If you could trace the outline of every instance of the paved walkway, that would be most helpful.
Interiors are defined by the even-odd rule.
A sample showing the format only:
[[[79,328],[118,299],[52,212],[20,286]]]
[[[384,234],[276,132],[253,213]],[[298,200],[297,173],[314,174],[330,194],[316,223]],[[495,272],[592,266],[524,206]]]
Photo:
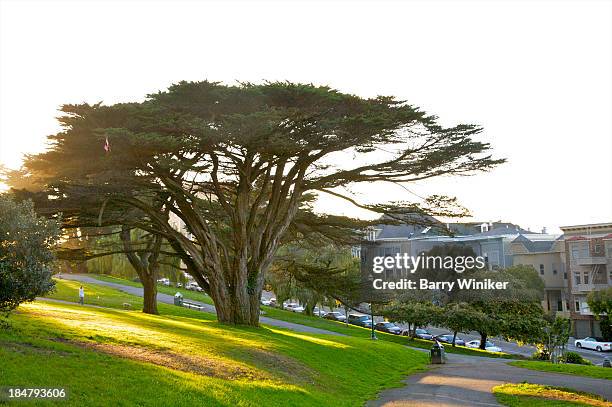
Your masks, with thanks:
[[[520,383],[524,381],[531,383],[564,387],[601,395],[608,400],[612,400],[612,387],[608,380],[528,370],[507,365],[510,360],[460,355],[454,354],[448,354],[447,365],[437,365],[427,372],[411,375],[404,380],[405,386],[400,388],[389,389],[382,392],[377,399],[368,402],[367,406],[383,406],[387,407],[420,406],[454,407],[461,406],[499,406],[491,391],[494,386],[506,383]]]
[[[67,280],[75,280],[80,282],[107,286],[136,296],[143,297],[143,288],[99,280],[89,276],[80,274],[62,274],[61,278]],[[293,323],[261,316],[260,322],[267,325],[292,330],[298,332],[303,332],[317,334],[322,334],[340,336],[346,336],[340,333]],[[174,304],[174,296],[158,292],[157,297],[158,302],[169,304]],[[216,313],[214,305],[208,304],[192,300],[187,301],[201,306],[203,312]]]

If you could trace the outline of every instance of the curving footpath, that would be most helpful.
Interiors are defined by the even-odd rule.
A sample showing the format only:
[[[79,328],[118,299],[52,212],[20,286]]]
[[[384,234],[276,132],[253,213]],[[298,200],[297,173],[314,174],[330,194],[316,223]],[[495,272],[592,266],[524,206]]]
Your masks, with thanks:
[[[612,389],[611,382],[607,380],[529,370],[507,365],[510,360],[460,355],[454,354],[447,354],[447,365],[435,365],[429,371],[409,376],[404,380],[405,386],[400,388],[389,389],[380,393],[378,399],[368,402],[367,406],[383,406],[387,407],[420,406],[454,407],[461,406],[499,406],[492,392],[492,387],[506,383],[520,383],[525,381],[530,383],[563,387],[600,395],[608,400],[612,400]]]
[[[89,276],[80,274],[62,274],[61,279],[78,281],[86,283],[101,285],[117,289],[126,293],[138,296],[143,298],[143,288],[137,287],[99,280]],[[267,325],[283,328],[299,332],[303,332],[315,334],[322,334],[340,336],[346,336],[340,333],[289,322],[283,321],[261,316],[260,322]],[[157,293],[157,301],[168,304],[174,304],[174,296],[162,293]],[[189,302],[196,304],[202,307],[202,311],[215,314],[215,306],[197,301],[189,300]]]

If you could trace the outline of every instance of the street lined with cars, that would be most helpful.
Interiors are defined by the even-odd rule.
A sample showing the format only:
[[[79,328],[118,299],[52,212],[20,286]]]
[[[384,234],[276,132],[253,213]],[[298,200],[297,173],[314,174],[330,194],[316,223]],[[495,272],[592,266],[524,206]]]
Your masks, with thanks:
[[[586,359],[597,365],[601,365],[606,352],[612,350],[612,343],[601,341],[601,338],[590,337],[576,340],[572,339],[568,342],[566,350],[576,352]],[[536,347],[529,345],[522,345],[496,337],[488,339],[484,349],[493,352],[503,352],[530,357],[536,352]],[[414,329],[415,337],[426,340],[437,341],[447,346],[452,345],[453,333],[442,328],[432,327]],[[407,336],[413,334],[404,325],[382,320],[382,317],[375,317],[374,329],[381,332]],[[312,315],[334,321],[346,323],[347,317],[342,310],[319,307],[314,307]],[[473,332],[468,333],[458,333],[455,339],[455,345],[476,349],[480,347],[480,334]],[[371,315],[354,312],[348,315],[348,324],[372,329],[372,319]],[[292,312],[303,313],[305,308],[297,302],[285,302],[281,308]],[[262,299],[262,305],[276,306],[276,298]]]
[[[537,350],[535,346],[529,345],[520,345],[512,341],[507,341],[502,338],[499,338],[491,338],[497,346],[501,348],[503,352],[521,355],[527,357],[531,357]],[[601,365],[604,357],[609,354],[604,351],[600,352],[593,350],[575,346],[575,340],[571,337],[565,350],[576,352],[586,359],[597,365]],[[480,334],[473,332],[460,334],[465,341],[480,340]],[[427,327],[427,331],[434,334],[434,336],[448,332],[443,328],[431,327]]]

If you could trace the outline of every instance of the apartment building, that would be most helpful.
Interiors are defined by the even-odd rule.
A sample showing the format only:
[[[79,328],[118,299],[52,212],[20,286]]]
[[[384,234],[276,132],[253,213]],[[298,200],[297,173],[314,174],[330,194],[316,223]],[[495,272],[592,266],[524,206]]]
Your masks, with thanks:
[[[533,267],[543,280],[545,289],[542,305],[544,310],[573,319],[573,336],[580,337],[601,335],[599,324],[590,311],[586,300],[589,293],[612,285],[612,223],[569,226],[560,227],[564,235],[537,233],[521,228],[515,224],[502,222],[482,223],[465,223],[443,224],[432,218],[415,224],[389,225],[382,224],[370,229],[366,239],[359,248],[354,248],[354,255],[361,258],[363,270],[370,270],[373,256],[393,256],[397,253],[407,253],[411,256],[416,256],[437,246],[457,245],[471,248],[475,254],[486,258],[489,269],[505,268],[514,265],[525,265]],[[399,277],[401,270],[385,270],[385,278],[390,279]]]
[[[521,234],[512,241],[511,246],[513,265],[525,265],[533,267],[544,282],[545,290],[542,305],[543,309],[549,312],[555,312],[560,316],[569,317],[570,303],[571,298],[568,288],[568,274],[565,261],[565,243],[563,236],[557,235],[541,234],[537,235],[531,234]]]
[[[574,335],[578,337],[589,336],[600,336],[601,333],[598,322],[590,310],[586,301],[589,292],[597,291],[612,285],[612,223],[593,224],[560,227],[564,234],[565,262],[567,266],[568,278],[568,288],[570,295],[569,309],[574,328]]]
[[[512,243],[520,234],[534,234],[514,224],[505,222],[465,223],[450,223],[444,224],[428,217],[425,221],[419,223],[395,225],[382,224],[371,228],[360,248],[353,250],[353,254],[361,258],[362,268],[366,274],[371,269],[373,257],[377,256],[392,257],[399,253],[415,257],[432,249],[437,246],[461,246],[470,248],[478,256],[484,257],[487,265],[492,270],[511,266],[513,261]],[[386,270],[385,278],[398,278],[401,270]]]

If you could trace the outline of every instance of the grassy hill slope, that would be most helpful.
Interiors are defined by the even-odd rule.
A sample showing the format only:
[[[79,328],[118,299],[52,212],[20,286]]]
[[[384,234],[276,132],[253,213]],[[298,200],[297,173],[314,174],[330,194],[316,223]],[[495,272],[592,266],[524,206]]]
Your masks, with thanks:
[[[0,331],[0,386],[65,387],[69,394],[68,402],[58,401],[57,405],[149,405],[200,406],[229,405],[244,406],[257,405],[280,406],[354,406],[374,397],[382,388],[399,385],[402,376],[425,368],[426,355],[393,343],[346,336],[312,335],[268,327],[256,328],[235,327],[216,323],[213,315],[160,303],[161,317],[119,309],[126,300],[137,307],[141,299],[101,286],[86,287],[88,302],[96,302],[98,307],[43,301],[22,305],[10,319],[13,328]],[[74,282],[60,281],[55,297],[74,301]]]
[[[363,328],[334,321],[328,320],[315,316],[310,316],[274,307],[262,306],[261,308],[267,317],[317,328],[339,333],[350,336],[365,338],[369,338],[371,334],[370,329]],[[474,356],[501,358],[506,358],[525,359],[522,356],[500,352],[491,352],[484,350],[477,349],[458,346],[454,347],[447,345],[445,348],[447,353],[453,353]],[[378,339],[389,341],[401,344],[424,349],[430,349],[432,345],[431,341],[422,340],[417,338],[412,338],[377,332]],[[173,294],[177,291],[181,292],[185,298],[212,304],[212,300],[205,294],[182,289],[178,289],[170,287],[159,286],[158,289],[162,292],[169,294]],[[97,275],[92,275],[95,279],[139,287],[143,287],[140,283],[113,277]],[[138,307],[142,308],[142,302],[141,300]]]

